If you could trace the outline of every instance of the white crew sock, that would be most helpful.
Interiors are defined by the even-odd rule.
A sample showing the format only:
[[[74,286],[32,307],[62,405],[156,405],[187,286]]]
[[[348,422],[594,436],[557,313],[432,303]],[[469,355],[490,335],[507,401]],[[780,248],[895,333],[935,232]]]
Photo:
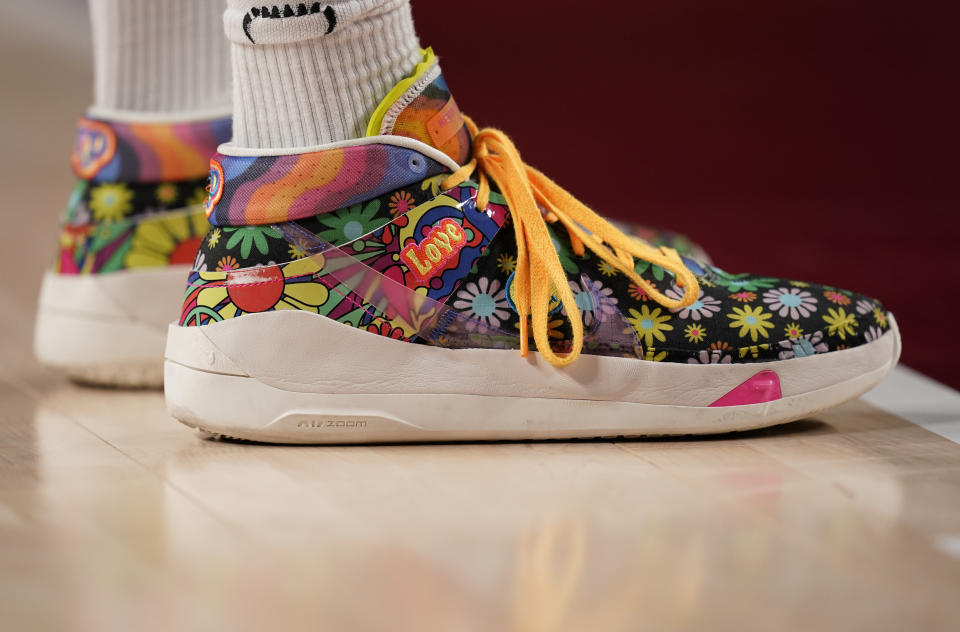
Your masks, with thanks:
[[[266,5],[248,0],[228,0],[223,22],[232,50],[234,97],[233,143],[239,146],[255,148],[303,147],[363,136],[370,115],[390,89],[411,72],[421,58],[408,0],[340,0]]]
[[[229,114],[231,100],[229,45],[222,38],[222,0],[89,0],[94,45],[95,97],[92,112],[101,115],[150,114],[165,118],[199,118],[207,114]]]

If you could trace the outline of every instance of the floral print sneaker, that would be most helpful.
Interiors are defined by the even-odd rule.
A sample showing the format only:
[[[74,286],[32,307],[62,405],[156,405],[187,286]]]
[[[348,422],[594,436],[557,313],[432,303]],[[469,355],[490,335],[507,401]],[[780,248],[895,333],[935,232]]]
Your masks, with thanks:
[[[195,258],[200,242],[209,227],[204,213],[209,159],[220,143],[229,139],[231,123],[229,118],[183,123],[154,123],[107,121],[84,117],[79,123],[71,162],[78,179],[60,228],[57,252],[53,267],[46,273],[41,290],[35,334],[35,353],[44,364],[64,368],[76,380],[111,385],[156,386],[162,383],[162,354],[167,324],[177,316],[172,306],[182,295],[182,282]]]
[[[880,381],[899,359],[900,339],[893,317],[874,299],[837,288],[764,276],[728,273],[697,257],[629,235],[590,210],[537,170],[525,164],[507,136],[496,129],[479,129],[459,112],[429,49],[411,77],[401,82],[374,113],[365,138],[300,151],[265,154],[225,145],[212,161],[208,212],[213,225],[190,272],[180,319],[169,328],[164,382],[169,410],[178,420],[211,433],[252,440],[301,443],[558,438],[708,433],[750,429],[797,419],[858,396]]]

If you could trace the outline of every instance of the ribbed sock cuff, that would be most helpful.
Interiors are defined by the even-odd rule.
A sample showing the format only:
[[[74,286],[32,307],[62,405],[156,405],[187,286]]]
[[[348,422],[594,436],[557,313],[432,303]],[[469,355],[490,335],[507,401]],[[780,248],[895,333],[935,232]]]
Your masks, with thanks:
[[[368,119],[380,101],[398,81],[409,74],[421,57],[408,0],[350,0],[320,4],[302,3],[266,6],[245,0],[228,0],[228,8],[224,14],[224,29],[231,43],[234,93],[234,143],[240,146],[258,148],[303,147],[363,136]]]
[[[95,92],[93,109],[176,116],[182,114],[189,118],[199,113],[229,111],[231,99],[229,45],[222,36],[222,0],[89,0],[94,44]]]

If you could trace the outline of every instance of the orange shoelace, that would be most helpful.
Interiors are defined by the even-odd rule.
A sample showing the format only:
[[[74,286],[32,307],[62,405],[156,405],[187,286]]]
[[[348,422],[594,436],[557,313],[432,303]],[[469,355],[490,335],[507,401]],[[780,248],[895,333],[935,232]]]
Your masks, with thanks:
[[[464,117],[473,138],[473,159],[441,182],[442,189],[449,189],[471,179],[476,172],[478,181],[477,208],[486,209],[491,192],[490,180],[496,183],[511,212],[517,247],[517,264],[513,284],[514,300],[520,320],[521,355],[528,355],[528,321],[532,322],[533,336],[540,354],[554,366],[561,367],[574,362],[582,351],[584,334],[582,318],[553,242],[547,229],[547,223],[562,223],[569,235],[574,253],[583,255],[586,247],[627,277],[655,301],[666,308],[681,308],[693,304],[699,296],[699,286],[696,278],[673,248],[656,248],[624,234],[539,171],[523,163],[518,150],[506,134],[493,128],[479,129],[469,117]],[[558,355],[550,347],[548,332],[552,296],[556,296],[564,307],[573,331],[572,347],[569,353]],[[635,271],[634,259],[642,259],[672,272],[677,287],[685,289],[681,300],[672,299],[658,291]]]

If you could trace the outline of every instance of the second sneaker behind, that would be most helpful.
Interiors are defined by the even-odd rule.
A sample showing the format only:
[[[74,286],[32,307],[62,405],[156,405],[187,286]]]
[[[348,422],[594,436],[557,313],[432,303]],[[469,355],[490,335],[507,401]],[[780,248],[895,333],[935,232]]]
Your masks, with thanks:
[[[40,294],[35,333],[35,353],[44,364],[64,369],[78,381],[119,386],[159,386],[162,382],[162,356],[167,326],[175,317],[184,282],[208,226],[204,211],[209,157],[230,135],[230,118],[166,123],[134,120],[108,120],[84,117],[79,123],[71,162],[78,179],[61,224],[54,265],[46,272]]]

